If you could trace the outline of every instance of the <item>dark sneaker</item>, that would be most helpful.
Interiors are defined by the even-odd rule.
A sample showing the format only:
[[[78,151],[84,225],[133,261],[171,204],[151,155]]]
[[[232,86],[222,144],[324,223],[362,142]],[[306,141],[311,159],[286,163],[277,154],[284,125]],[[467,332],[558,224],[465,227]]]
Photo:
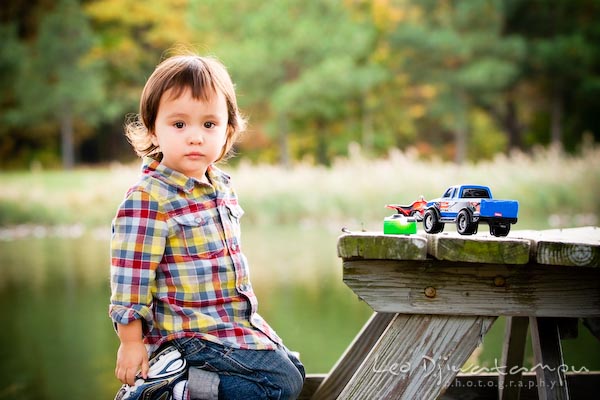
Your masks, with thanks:
[[[180,352],[174,346],[169,346],[153,356],[149,361],[149,368],[148,377],[145,381],[139,374],[136,378],[135,386],[123,385],[116,395],[115,400],[174,400],[173,389],[177,384],[186,380],[188,371],[186,360],[182,357]]]

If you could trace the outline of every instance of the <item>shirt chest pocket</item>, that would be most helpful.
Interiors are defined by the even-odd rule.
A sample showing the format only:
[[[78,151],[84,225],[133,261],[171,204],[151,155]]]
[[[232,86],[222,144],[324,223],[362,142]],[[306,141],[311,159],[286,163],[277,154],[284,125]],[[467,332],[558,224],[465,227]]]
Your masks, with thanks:
[[[228,241],[234,240],[236,244],[239,242],[241,234],[240,224],[240,220],[244,212],[242,208],[237,204],[229,203],[225,203],[227,214],[225,230]]]
[[[191,213],[187,214],[171,216],[175,223],[171,249],[174,256],[180,255],[207,259],[219,257],[223,255],[225,251],[223,230],[220,223],[218,215],[213,216],[209,213]]]

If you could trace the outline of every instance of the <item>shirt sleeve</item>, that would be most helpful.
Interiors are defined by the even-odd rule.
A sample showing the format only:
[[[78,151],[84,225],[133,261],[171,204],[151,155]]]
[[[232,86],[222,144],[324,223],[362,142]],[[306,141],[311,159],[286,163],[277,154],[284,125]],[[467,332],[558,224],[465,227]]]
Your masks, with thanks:
[[[144,191],[136,190],[130,192],[119,208],[113,221],[111,247],[111,296],[109,310],[110,316],[114,323],[126,324],[141,318],[143,322],[143,334],[147,335],[153,328],[152,306],[152,293],[155,286],[156,270],[163,257],[168,230],[166,220],[159,208],[159,203]]]

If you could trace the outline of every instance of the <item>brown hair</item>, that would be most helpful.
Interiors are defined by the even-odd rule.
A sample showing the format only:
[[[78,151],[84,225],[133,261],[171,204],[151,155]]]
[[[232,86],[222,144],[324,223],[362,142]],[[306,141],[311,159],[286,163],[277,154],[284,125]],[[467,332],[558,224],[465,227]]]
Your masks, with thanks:
[[[180,96],[184,90],[189,89],[193,98],[207,101],[219,91],[225,96],[228,112],[227,135],[225,144],[218,161],[223,159],[230,154],[233,145],[246,127],[246,121],[238,109],[234,86],[224,65],[215,58],[192,55],[179,55],[167,58],[158,65],[146,83],[141,95],[139,115],[128,118],[125,128],[125,134],[139,156],[151,155],[161,157],[160,149],[152,143],[156,119],[161,98],[165,92],[172,89],[174,98]]]

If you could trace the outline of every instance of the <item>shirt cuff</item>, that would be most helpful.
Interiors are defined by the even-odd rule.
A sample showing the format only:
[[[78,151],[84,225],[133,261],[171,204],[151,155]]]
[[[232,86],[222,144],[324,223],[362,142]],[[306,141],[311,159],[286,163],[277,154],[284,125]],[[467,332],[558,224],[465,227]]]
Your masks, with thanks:
[[[109,308],[109,313],[116,331],[117,324],[126,325],[136,320],[141,319],[142,321],[142,332],[143,336],[147,336],[153,328],[153,321],[152,314],[149,307],[141,305],[133,305],[129,307],[119,305],[111,304]]]

